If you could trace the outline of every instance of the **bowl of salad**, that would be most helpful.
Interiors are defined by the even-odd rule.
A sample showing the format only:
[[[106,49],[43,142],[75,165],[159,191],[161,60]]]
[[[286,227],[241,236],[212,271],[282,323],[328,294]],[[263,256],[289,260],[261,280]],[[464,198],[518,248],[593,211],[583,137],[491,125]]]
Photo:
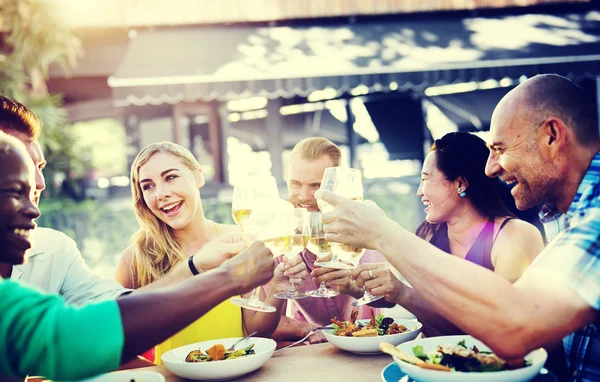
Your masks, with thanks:
[[[415,320],[386,317],[382,315],[375,316],[371,309],[371,319],[367,320],[357,320],[358,311],[352,312],[350,321],[340,321],[336,319],[332,319],[332,328],[321,330],[328,341],[328,342],[342,350],[358,354],[377,354],[382,353],[378,346],[382,342],[387,342],[396,345],[415,339],[421,331],[422,324]]]
[[[207,381],[217,381],[235,378],[244,375],[260,368],[271,358],[277,343],[271,339],[255,337],[250,337],[240,342],[231,350],[231,346],[236,343],[239,338],[220,339],[200,342],[173,349],[163,354],[161,358],[164,364],[171,372],[180,377],[189,379]]]
[[[541,348],[533,351],[521,359],[506,361],[496,355],[485,345],[480,341],[468,335],[459,336],[448,336],[423,338],[401,344],[395,347],[403,354],[394,357],[395,361],[404,373],[419,382],[467,382],[484,381],[495,382],[526,382],[535,378],[542,368],[547,358],[547,352]]]

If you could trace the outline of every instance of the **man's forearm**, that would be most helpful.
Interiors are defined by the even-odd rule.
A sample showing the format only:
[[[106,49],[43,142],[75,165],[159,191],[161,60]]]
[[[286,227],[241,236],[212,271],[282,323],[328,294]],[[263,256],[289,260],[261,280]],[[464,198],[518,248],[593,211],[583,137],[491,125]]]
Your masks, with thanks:
[[[187,261],[178,264],[167,274],[163,277],[157,280],[152,283],[140,288],[136,289],[136,293],[154,290],[159,290],[170,285],[176,284],[193,276],[193,275],[187,264]]]
[[[235,282],[235,278],[230,278],[224,269],[215,269],[166,288],[134,293],[117,300],[121,313],[125,342],[122,357],[123,362],[130,360],[156,344],[171,336],[209,311],[214,307],[229,297],[239,293],[240,286]]]
[[[250,317],[248,321],[244,320],[246,332],[250,333],[255,331],[258,332],[257,336],[262,337],[271,337],[280,322],[281,312],[285,310],[285,301],[287,300],[280,299],[274,296],[274,288],[269,288],[269,293],[265,299],[264,297],[264,302],[273,306],[277,309],[276,312],[262,312],[252,311],[244,312],[244,314],[248,314]],[[261,292],[265,289],[261,287]]]

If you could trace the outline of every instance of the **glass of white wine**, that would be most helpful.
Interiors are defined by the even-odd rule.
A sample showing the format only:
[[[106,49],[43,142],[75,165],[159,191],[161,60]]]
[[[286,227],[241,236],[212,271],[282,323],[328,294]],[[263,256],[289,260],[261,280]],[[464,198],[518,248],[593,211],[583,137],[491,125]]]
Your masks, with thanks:
[[[355,169],[339,167],[330,167],[325,169],[320,188],[354,200],[363,200],[363,189],[360,171]],[[361,249],[348,246],[338,243],[331,242],[332,257],[330,261],[324,262],[315,262],[315,265],[325,267],[340,269],[353,269],[353,266],[345,262],[340,261],[340,254],[346,258],[350,258],[353,256],[361,256]],[[318,198],[317,202],[320,210],[324,213],[329,212],[333,206]]]
[[[253,187],[243,185],[239,186],[235,186],[233,190],[232,205],[232,215],[235,222],[242,231],[244,231],[245,223],[248,219],[252,211],[252,204],[255,199],[255,195],[256,193]]]
[[[242,231],[246,231],[246,223],[250,217],[255,206],[256,201],[265,198],[279,198],[278,190],[275,178],[271,176],[250,176],[238,185],[234,186],[232,201],[232,215],[235,222]],[[234,297],[230,299],[232,303],[246,309],[265,312],[275,312],[276,308],[269,304],[262,302],[259,297],[260,291],[260,287],[256,287],[249,298]]]
[[[294,208],[293,213],[293,217],[291,227],[293,231],[289,237],[286,236],[284,241],[287,242],[280,248],[275,248],[275,250],[281,253],[289,259],[297,255],[305,249],[310,239],[310,229],[308,213],[306,209],[302,208]],[[290,286],[288,291],[276,293],[275,297],[282,299],[299,299],[308,297],[308,295],[297,290],[292,279],[290,279]],[[273,255],[278,256],[272,249]],[[266,240],[265,245],[269,246]]]
[[[306,249],[316,256],[317,259],[331,256],[331,250],[329,242],[324,237],[323,225],[321,219],[321,212],[317,211],[318,212],[308,212],[309,216],[310,234],[310,239],[306,247]],[[326,288],[324,281],[322,282],[317,289],[304,292],[311,297],[324,298],[329,298],[334,297],[340,294],[339,291]]]
[[[321,184],[321,188],[352,200],[363,201],[363,185],[360,171],[352,168],[334,167],[330,167],[325,170]],[[331,247],[333,256],[329,262],[315,262],[315,265],[339,269],[353,269],[359,264],[360,260],[365,253],[365,249],[346,244],[332,242]],[[362,298],[355,301],[351,304],[354,306],[367,304],[383,298],[383,296],[374,297],[364,288],[364,294]],[[318,198],[317,202],[320,210],[325,213],[331,210],[332,206],[328,203]]]

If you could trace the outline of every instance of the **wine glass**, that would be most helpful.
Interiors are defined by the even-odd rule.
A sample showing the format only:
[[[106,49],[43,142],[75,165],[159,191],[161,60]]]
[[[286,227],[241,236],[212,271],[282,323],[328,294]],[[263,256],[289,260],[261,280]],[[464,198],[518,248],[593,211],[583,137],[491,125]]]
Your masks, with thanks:
[[[309,251],[319,258],[322,258],[331,255],[331,251],[330,244],[324,238],[325,234],[323,230],[323,225],[321,219],[321,212],[317,211],[318,212],[308,212],[310,225],[310,239],[306,247]],[[321,282],[318,289],[304,292],[312,297],[325,298],[330,298],[339,295],[339,291],[329,289],[326,287],[324,282]]]
[[[252,209],[252,204],[255,198],[256,193],[253,187],[243,185],[239,186],[235,186],[233,190],[232,205],[232,216],[235,222],[243,232],[245,227],[244,225],[250,216]]]
[[[363,201],[363,188],[360,170],[355,169],[339,167],[330,167],[325,170],[321,184],[321,188],[350,199],[358,201]],[[359,264],[360,260],[365,253],[365,249],[346,244],[331,242],[331,248],[333,256],[329,262],[315,262],[315,265],[339,269],[353,269]],[[363,297],[353,302],[352,306],[364,305],[381,299],[384,296],[372,296],[368,290],[363,287],[364,293]],[[332,206],[328,203],[318,198],[317,202],[320,209],[325,213],[331,210]]]
[[[292,235],[289,237],[287,246],[283,250],[282,254],[289,259],[303,251],[306,247],[310,238],[310,223],[307,210],[303,208],[294,208],[293,213],[292,225],[293,229]],[[276,293],[275,297],[282,299],[299,299],[307,297],[309,296],[305,293],[301,292],[296,289],[292,278],[290,280],[290,286],[288,290],[289,291]],[[274,252],[273,252],[274,256],[278,255]]]
[[[247,178],[242,182],[234,187],[232,201],[232,215],[235,222],[242,231],[245,231],[247,222],[251,216],[257,200],[261,200],[265,198],[274,197],[279,198],[278,188],[274,176],[255,175]],[[275,312],[276,308],[269,304],[262,302],[259,298],[260,288],[256,287],[249,298],[236,297],[229,299],[232,303],[246,309],[265,312]]]
[[[325,169],[321,184],[321,188],[353,200],[363,200],[363,189],[360,172],[356,169],[337,167],[330,167]],[[330,261],[324,262],[315,262],[315,265],[325,267],[340,269],[352,269],[355,267],[339,260],[340,253],[346,257],[361,256],[360,249],[355,250],[339,243],[330,242],[331,247],[332,257]],[[316,199],[320,210],[325,213],[331,210],[332,206],[328,203],[320,199]]]

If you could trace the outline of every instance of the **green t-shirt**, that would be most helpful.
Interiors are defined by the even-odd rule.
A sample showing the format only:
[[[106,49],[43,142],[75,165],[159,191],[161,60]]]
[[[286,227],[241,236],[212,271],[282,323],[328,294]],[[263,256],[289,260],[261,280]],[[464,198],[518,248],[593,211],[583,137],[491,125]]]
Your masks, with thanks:
[[[59,295],[47,295],[16,282],[0,279],[0,376],[13,376],[40,375],[48,378],[66,380],[79,379],[113,370],[119,366],[124,342],[124,337],[118,304],[114,301],[108,301],[92,304],[79,308],[66,305]]]

